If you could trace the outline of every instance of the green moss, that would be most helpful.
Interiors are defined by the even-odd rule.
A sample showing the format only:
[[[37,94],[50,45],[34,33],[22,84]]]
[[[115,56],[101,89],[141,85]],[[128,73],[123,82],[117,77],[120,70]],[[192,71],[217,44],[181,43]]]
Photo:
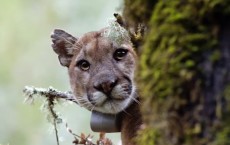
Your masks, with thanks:
[[[229,145],[230,143],[230,139],[229,141],[230,135],[230,125],[229,127],[230,121],[230,117],[226,117],[224,123],[222,125],[221,130],[220,128],[216,134],[216,138],[214,142],[211,144],[216,145]],[[224,114],[227,116],[230,114]]]
[[[221,54],[219,50],[215,50],[211,56],[210,57],[210,61],[215,62],[219,60],[221,56]]]
[[[224,95],[227,101],[230,102],[230,84],[227,86],[226,87],[224,91]],[[230,105],[229,108],[230,110]]]
[[[221,127],[218,126],[218,131],[216,135],[216,139],[213,144],[218,145],[229,145],[230,143],[230,125],[229,127],[230,123],[230,118],[229,114],[230,110],[230,106],[228,105],[225,111],[221,110],[222,111],[218,110],[217,112],[219,113],[219,117],[222,118],[223,122],[221,125]],[[224,94],[227,104],[230,104],[230,83],[225,89]]]
[[[136,137],[136,142],[141,142],[143,143],[144,141],[145,145],[156,145],[158,144],[154,141],[156,140],[160,137],[160,133],[156,131],[156,130],[152,128],[147,128],[149,129],[142,130],[139,132],[139,136],[141,137],[137,138]]]
[[[230,16],[230,1],[222,0],[205,0],[169,1],[135,0],[125,0],[126,7],[125,9],[126,19],[132,23],[145,23],[149,28],[142,47],[142,52],[140,58],[140,72],[137,77],[141,78],[140,85],[143,102],[142,109],[144,120],[148,129],[144,130],[138,140],[140,144],[178,145],[183,144],[190,145],[194,144],[201,145],[214,143],[216,137],[218,144],[229,144],[228,140],[229,136],[230,129],[223,129],[224,125],[220,127],[222,131],[218,134],[215,130],[216,125],[208,125],[200,115],[194,117],[200,110],[204,109],[203,103],[202,88],[204,83],[202,75],[202,68],[199,67],[204,58],[204,53],[208,52],[212,54],[209,59],[214,63],[220,59],[220,55],[218,43],[218,30],[221,28],[219,22],[224,18]],[[220,116],[220,120],[226,123],[226,119],[221,118],[222,106],[216,107],[216,116]],[[210,138],[202,138],[202,131],[205,128]],[[152,4],[150,9],[146,8],[148,3]],[[165,121],[167,125],[159,127]],[[164,140],[170,140],[165,143]],[[219,142],[223,139],[223,143]],[[156,135],[156,132],[161,134]],[[150,144],[149,140],[153,141]],[[227,112],[230,112],[229,108]]]
[[[135,27],[140,23],[144,23],[148,22],[149,18],[151,15],[152,9],[154,5],[157,1],[145,0],[125,0],[124,3],[123,15],[125,18],[128,26],[129,25],[131,27]]]

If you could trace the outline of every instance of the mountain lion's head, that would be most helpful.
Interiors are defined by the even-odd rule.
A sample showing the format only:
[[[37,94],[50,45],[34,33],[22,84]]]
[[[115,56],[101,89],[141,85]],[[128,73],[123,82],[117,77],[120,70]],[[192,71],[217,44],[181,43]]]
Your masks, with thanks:
[[[135,98],[135,86],[133,80],[134,76],[135,64],[135,59],[136,55],[133,49],[130,41],[124,41],[120,43],[116,43],[111,39],[103,35],[106,30],[104,29],[100,31],[90,32],[85,34],[79,38],[74,37],[62,30],[55,29],[51,37],[53,42],[52,46],[54,50],[58,55],[59,60],[61,65],[67,67],[68,69],[71,87],[75,97],[78,103],[82,106],[90,110],[94,110],[99,112],[113,114],[120,112],[130,105],[130,104]]]

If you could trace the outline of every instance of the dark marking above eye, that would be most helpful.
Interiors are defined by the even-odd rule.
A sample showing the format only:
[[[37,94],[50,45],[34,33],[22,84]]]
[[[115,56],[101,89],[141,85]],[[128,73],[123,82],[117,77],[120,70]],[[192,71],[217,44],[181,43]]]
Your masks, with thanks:
[[[127,49],[120,48],[116,50],[113,55],[114,59],[118,61],[121,60],[127,55],[128,51]]]

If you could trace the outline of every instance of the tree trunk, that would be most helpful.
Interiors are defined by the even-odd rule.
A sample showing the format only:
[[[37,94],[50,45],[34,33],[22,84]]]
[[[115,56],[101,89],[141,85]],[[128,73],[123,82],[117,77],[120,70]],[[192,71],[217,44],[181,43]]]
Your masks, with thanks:
[[[140,131],[137,140],[138,144],[153,145],[223,145],[230,144],[230,44],[230,1],[224,0],[170,0],[125,0],[125,5],[123,14],[129,28],[135,28],[139,23],[144,24],[147,28],[143,42],[138,47],[140,51],[140,63],[138,71],[138,77],[142,103],[141,108],[145,125],[144,129]]]

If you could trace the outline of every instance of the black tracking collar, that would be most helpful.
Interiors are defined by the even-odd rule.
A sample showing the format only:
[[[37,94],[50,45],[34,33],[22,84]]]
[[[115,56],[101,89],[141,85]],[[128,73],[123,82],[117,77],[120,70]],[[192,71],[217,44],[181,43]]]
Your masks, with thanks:
[[[120,132],[121,130],[121,113],[115,114],[106,114],[94,111],[92,111],[90,124],[92,131],[97,132],[107,132],[105,133]]]

